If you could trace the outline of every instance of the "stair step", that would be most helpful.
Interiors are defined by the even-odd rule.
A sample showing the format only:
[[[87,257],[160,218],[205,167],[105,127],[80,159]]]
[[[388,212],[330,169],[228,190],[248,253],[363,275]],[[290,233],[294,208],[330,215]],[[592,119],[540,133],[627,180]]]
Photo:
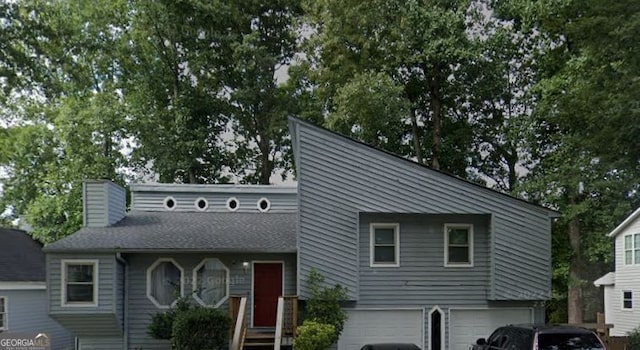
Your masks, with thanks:
[[[250,347],[269,346],[273,347],[275,343],[273,342],[253,342],[247,343],[246,341],[244,344],[244,347]]]
[[[252,339],[267,339],[271,338],[271,339],[275,338],[275,333],[271,332],[262,332],[258,333],[248,332],[245,337],[245,340]]]

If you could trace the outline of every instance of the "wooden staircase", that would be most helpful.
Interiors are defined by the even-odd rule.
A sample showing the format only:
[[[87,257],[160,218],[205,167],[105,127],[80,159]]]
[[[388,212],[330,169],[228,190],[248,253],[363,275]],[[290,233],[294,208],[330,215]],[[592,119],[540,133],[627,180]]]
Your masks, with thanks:
[[[247,326],[247,298],[243,296],[231,296],[230,311],[232,323],[230,350],[268,350],[266,349],[281,350],[281,346],[290,346],[296,333],[298,307],[297,306],[297,296],[283,296],[278,298],[276,325],[275,329],[249,329]]]

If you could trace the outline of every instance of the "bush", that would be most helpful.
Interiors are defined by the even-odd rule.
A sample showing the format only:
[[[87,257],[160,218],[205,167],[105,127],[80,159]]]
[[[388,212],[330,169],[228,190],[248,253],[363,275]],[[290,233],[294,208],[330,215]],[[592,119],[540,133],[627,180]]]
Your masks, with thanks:
[[[308,282],[312,294],[311,298],[307,300],[306,306],[307,316],[311,320],[321,324],[327,324],[333,326],[334,332],[331,343],[336,342],[342,332],[347,316],[346,312],[342,309],[340,303],[347,299],[347,289],[339,285],[329,288],[324,285],[324,276],[315,270],[311,270]]]
[[[159,312],[153,315],[152,316],[151,322],[148,327],[148,334],[155,339],[159,339],[170,340],[172,337],[173,324],[177,314],[181,312],[189,310],[191,306],[185,297],[178,299],[175,306],[164,312]]]
[[[335,327],[329,324],[325,324],[310,320],[305,320],[301,326],[297,328],[298,333],[294,341],[294,348],[297,350],[324,350],[328,348],[333,344],[336,332]]]
[[[640,327],[638,327],[628,333],[627,336],[627,350],[640,350]]]
[[[172,336],[172,348],[178,350],[216,350],[221,349],[227,344],[231,320],[227,314],[217,309],[205,308],[199,307],[177,313],[173,323]]]

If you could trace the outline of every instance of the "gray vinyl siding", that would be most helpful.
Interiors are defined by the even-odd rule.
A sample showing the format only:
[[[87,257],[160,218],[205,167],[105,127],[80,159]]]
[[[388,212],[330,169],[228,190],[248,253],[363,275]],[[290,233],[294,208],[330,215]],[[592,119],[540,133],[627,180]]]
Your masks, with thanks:
[[[152,339],[147,333],[147,328],[153,314],[167,310],[157,308],[147,297],[146,285],[147,270],[158,258],[173,258],[185,272],[185,285],[184,290],[186,295],[192,294],[193,269],[206,258],[218,258],[230,271],[230,295],[247,296],[250,304],[251,298],[252,274],[251,267],[245,271],[242,265],[243,262],[262,261],[283,261],[285,265],[284,286],[285,295],[295,295],[296,289],[296,259],[295,254],[190,254],[186,253],[180,254],[153,254],[130,254],[122,256],[128,261],[127,273],[128,277],[128,326],[129,348],[137,348],[166,350],[171,348],[168,341]],[[219,307],[227,313],[228,301]],[[252,309],[252,305],[248,305],[248,310]]]
[[[49,311],[50,315],[68,329],[77,335],[88,334],[101,335],[110,334],[117,335],[121,333],[122,329],[116,315],[117,298],[121,295],[116,289],[116,279],[117,271],[115,255],[111,254],[51,254],[47,255],[47,266],[48,276],[47,287],[49,291]],[[63,260],[98,260],[98,306],[92,307],[62,306],[62,284],[63,277],[61,268]]]
[[[434,305],[486,305],[489,277],[488,232],[489,215],[381,214],[362,214],[360,219],[359,260],[359,292],[358,307],[421,307],[427,302]],[[370,267],[370,223],[399,223],[400,267]],[[444,267],[444,223],[473,224],[473,267]]]
[[[275,193],[265,192],[261,193],[257,192],[245,193],[238,192],[232,193],[198,192],[162,192],[146,191],[144,192],[132,191],[132,202],[131,209],[142,211],[166,211],[164,204],[165,199],[170,196],[176,201],[176,205],[173,211],[199,211],[196,206],[196,201],[202,197],[208,202],[208,206],[205,212],[230,212],[227,208],[227,200],[232,197],[236,198],[239,203],[238,212],[258,212],[257,205],[258,201],[262,198],[266,198],[270,201],[271,205],[269,212],[295,212],[297,209],[296,193]]]
[[[104,227],[115,224],[125,216],[126,204],[126,193],[124,189],[117,185],[107,180],[95,180],[93,181],[85,181],[83,184],[83,224],[87,227]]]
[[[116,261],[116,275],[114,280],[115,284],[115,290],[114,294],[115,300],[115,312],[118,323],[120,329],[124,329],[124,316],[125,282],[125,268],[123,263]]]
[[[89,227],[101,227],[106,226],[105,207],[104,205],[106,201],[106,194],[104,190],[104,184],[101,182],[85,182],[83,185],[83,225]]]
[[[126,191],[119,186],[111,182],[105,182],[105,189],[107,192],[107,225],[112,225],[118,222],[123,219],[126,213]]]
[[[297,147],[297,169],[300,207],[299,264],[300,293],[304,296],[308,295],[305,282],[312,267],[324,273],[329,283],[339,283],[349,289],[349,297],[356,300],[359,294],[357,281],[359,276],[357,221],[359,212],[443,214],[493,214],[489,236],[489,274],[487,298],[494,300],[516,300],[547,299],[550,294],[550,211],[463,181],[347,139],[301,122],[293,121],[293,137]]]
[[[95,336],[97,337],[83,337],[79,338],[79,350],[107,350],[124,349],[123,337],[120,337]]]
[[[7,320],[8,332],[24,333],[46,333],[51,341],[51,350],[69,350],[74,348],[74,335],[64,328],[47,314],[47,303],[46,290],[41,290],[0,290],[0,297],[5,298],[6,302]]]

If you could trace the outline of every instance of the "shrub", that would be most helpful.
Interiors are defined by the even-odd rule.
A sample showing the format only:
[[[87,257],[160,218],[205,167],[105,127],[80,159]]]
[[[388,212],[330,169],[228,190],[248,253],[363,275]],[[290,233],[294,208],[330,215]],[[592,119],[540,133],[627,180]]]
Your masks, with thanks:
[[[640,350],[640,326],[639,326],[627,334],[627,350]]]
[[[155,339],[162,339],[167,340],[171,339],[174,320],[177,314],[190,309],[191,306],[185,297],[178,299],[175,306],[164,312],[159,312],[153,315],[152,316],[151,322],[148,327],[148,334]]]
[[[346,312],[341,308],[340,303],[347,299],[347,289],[339,285],[330,288],[326,286],[324,276],[315,270],[311,270],[308,281],[311,292],[311,298],[307,300],[306,309],[308,318],[318,323],[327,324],[333,326],[334,332],[331,343],[337,341],[344,327],[347,316]]]
[[[297,328],[298,333],[294,341],[294,348],[297,350],[324,350],[328,348],[333,344],[336,332],[335,327],[329,324],[325,324],[310,320],[305,320],[301,326]]]
[[[173,323],[172,336],[172,348],[178,350],[216,350],[221,349],[227,344],[231,320],[227,314],[217,309],[198,307],[178,312]]]

